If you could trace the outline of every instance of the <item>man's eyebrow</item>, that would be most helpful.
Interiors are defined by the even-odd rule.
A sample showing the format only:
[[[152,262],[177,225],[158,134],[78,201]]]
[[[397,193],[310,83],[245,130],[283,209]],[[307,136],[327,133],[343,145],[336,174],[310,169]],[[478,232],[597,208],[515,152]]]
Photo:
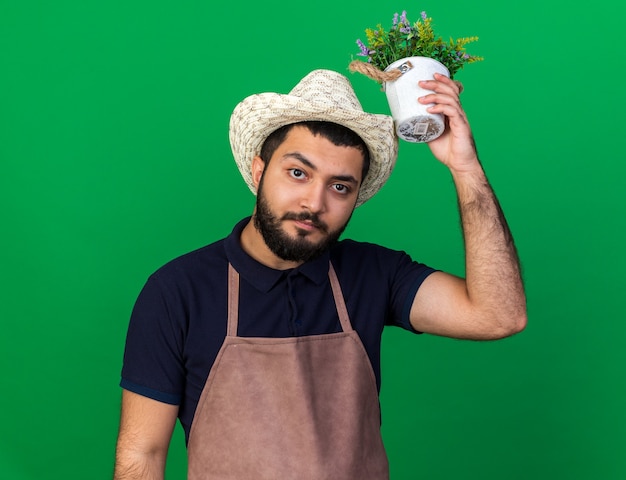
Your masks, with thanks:
[[[317,167],[309,160],[303,155],[301,153],[297,152],[287,152],[283,157],[283,159],[290,158],[295,158],[301,162],[306,166],[314,170],[317,170]]]
[[[282,157],[283,159],[290,158],[294,158],[298,160],[306,166],[315,171],[317,171],[317,167],[309,160],[305,156],[298,152],[288,152]],[[333,179],[337,180],[351,183],[355,185],[359,185],[359,182],[354,176],[350,175],[337,175],[332,177]]]

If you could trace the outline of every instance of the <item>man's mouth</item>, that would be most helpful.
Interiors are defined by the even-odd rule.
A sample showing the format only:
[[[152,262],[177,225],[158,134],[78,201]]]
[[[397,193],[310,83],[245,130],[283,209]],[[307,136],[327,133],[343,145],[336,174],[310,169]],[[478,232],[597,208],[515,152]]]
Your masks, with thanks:
[[[310,230],[319,229],[319,228],[314,222],[306,220],[302,221],[303,220],[296,220],[295,223],[298,227],[306,230]]]
[[[306,212],[298,214],[292,213],[288,213],[283,216],[283,220],[290,220],[294,221],[297,227],[307,231],[311,231],[316,229],[327,233],[327,228],[326,224],[319,219],[317,215]]]

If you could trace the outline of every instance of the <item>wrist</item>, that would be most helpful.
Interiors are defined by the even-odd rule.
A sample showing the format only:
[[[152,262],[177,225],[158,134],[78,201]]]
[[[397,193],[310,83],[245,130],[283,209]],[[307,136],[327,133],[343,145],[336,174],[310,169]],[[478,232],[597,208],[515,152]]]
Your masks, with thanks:
[[[454,162],[447,166],[455,182],[460,181],[471,181],[477,179],[485,178],[485,173],[481,163],[477,156],[475,156],[470,159],[465,160],[461,162]]]

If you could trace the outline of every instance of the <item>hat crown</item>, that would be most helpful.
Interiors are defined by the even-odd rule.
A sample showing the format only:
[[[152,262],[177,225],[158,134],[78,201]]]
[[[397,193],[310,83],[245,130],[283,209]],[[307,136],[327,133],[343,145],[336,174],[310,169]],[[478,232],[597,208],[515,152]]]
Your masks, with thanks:
[[[319,103],[335,106],[339,108],[364,111],[349,81],[345,76],[333,71],[320,69],[312,71],[306,76],[291,90],[290,95],[304,99],[310,102]]]

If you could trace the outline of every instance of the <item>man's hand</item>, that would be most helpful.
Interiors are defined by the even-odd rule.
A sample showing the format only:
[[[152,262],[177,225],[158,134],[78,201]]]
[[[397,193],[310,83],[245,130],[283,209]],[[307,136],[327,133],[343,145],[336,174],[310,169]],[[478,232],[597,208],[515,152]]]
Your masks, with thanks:
[[[429,146],[434,156],[451,169],[453,173],[461,173],[473,170],[479,166],[477,154],[469,123],[460,102],[460,87],[452,79],[440,74],[435,74],[434,80],[420,81],[418,86],[435,92],[417,99],[421,104],[435,104],[428,108],[429,113],[442,113],[446,118],[446,129],[444,133],[433,141],[429,142]]]

